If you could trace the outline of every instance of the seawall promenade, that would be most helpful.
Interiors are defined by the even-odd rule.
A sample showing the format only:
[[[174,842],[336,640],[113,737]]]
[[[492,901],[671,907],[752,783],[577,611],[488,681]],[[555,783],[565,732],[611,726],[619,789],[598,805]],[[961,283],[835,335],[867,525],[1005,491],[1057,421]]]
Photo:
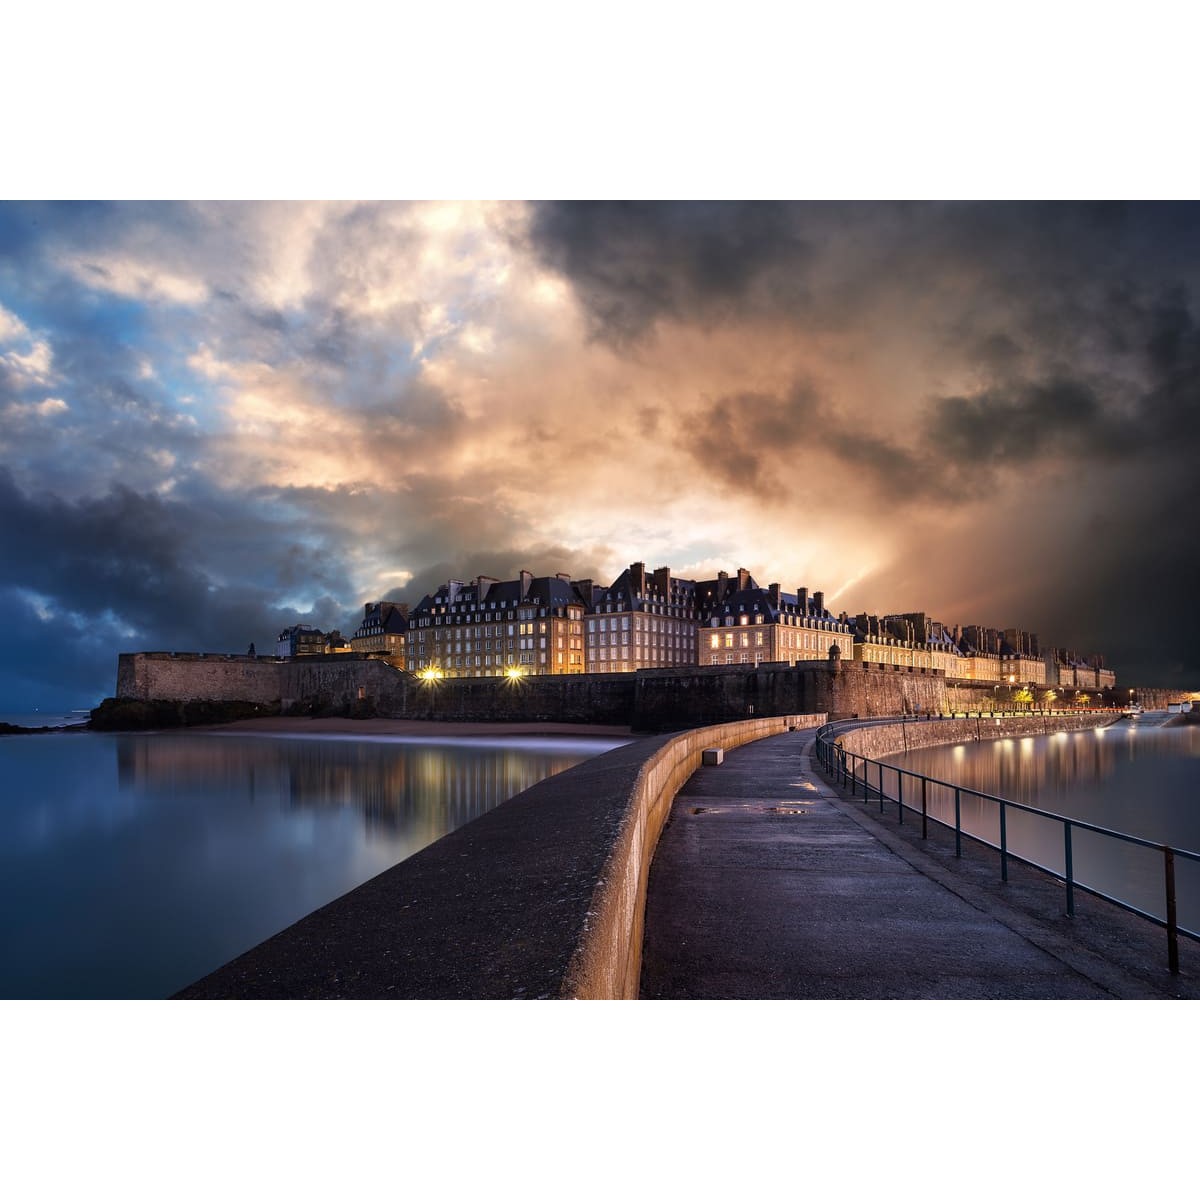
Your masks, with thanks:
[[[932,825],[924,841],[919,818],[898,826],[894,815],[838,789],[816,766],[813,733],[805,731],[756,742],[732,753],[721,767],[703,769],[677,794],[649,879],[641,997],[648,999],[1010,999],[1195,998],[1200,996],[1196,946],[1186,943],[1179,975],[1168,973],[1163,932],[1151,923],[1086,894],[1076,898],[1074,917],[1065,916],[1062,885],[1033,868],[1010,862],[1008,882],[1002,882],[995,851],[975,845],[956,858],[953,833]],[[859,729],[877,741],[901,738],[898,726]]]
[[[941,833],[917,845],[912,828],[895,832],[817,773],[811,752],[820,715],[792,715],[647,737],[544,781],[266,941],[181,992],[179,998],[548,998],[1155,997],[1193,994],[1195,978],[1161,971],[1161,939],[1151,925],[1090,897],[1081,898],[1080,921],[1064,919],[1058,884],[1014,863],[1010,883],[1001,885],[986,851],[950,863]],[[855,725],[841,734],[874,753],[887,754],[921,731],[921,744],[971,739],[995,726],[972,719]],[[1095,726],[1113,718],[1099,713],[1063,717],[1007,720],[1009,735]],[[701,766],[703,750],[722,749],[725,763]]]
[[[418,998],[441,999],[566,998],[634,998],[639,988],[646,883],[655,846],[675,794],[698,767],[705,748],[726,750],[791,729],[820,726],[824,714],[756,719],[641,739],[539,783],[259,945],[181,992],[180,998]]]

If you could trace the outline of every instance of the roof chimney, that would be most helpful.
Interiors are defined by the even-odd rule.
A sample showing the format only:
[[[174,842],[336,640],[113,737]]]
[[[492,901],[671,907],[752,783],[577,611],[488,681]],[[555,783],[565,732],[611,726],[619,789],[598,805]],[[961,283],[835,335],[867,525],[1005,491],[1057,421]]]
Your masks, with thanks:
[[[532,573],[526,570],[521,570],[519,574],[520,586],[520,597],[523,601],[528,594],[533,578]]]

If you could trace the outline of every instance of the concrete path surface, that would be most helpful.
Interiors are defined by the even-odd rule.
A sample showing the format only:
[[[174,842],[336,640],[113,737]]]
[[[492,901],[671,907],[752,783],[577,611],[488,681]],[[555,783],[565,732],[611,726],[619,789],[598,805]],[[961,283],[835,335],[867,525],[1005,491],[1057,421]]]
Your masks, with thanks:
[[[1074,920],[1064,916],[1061,885],[1032,869],[1013,864],[1008,885],[1000,882],[995,852],[976,846],[954,859],[951,833],[919,841],[919,817],[898,828],[874,806],[839,797],[815,766],[811,730],[757,741],[727,754],[723,765],[700,768],[677,797],[653,861],[649,881],[641,990],[643,999],[1130,998],[1182,997],[1200,994],[1189,960],[1181,977],[1166,972],[1164,936],[1156,927],[1091,897],[1081,897]]]

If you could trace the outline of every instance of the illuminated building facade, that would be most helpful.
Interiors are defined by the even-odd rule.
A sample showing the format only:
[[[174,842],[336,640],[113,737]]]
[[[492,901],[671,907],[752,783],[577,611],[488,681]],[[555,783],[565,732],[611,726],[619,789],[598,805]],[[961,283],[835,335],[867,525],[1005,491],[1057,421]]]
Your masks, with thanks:
[[[588,579],[576,584],[590,608],[585,618],[586,638],[586,665],[589,672],[625,672],[643,669],[694,665],[697,618],[695,581],[673,578],[669,567],[661,567],[648,574],[644,562],[633,563],[607,588],[595,586]]]
[[[584,634],[585,600],[566,574],[536,578],[524,570],[517,580],[503,582],[482,575],[469,583],[453,579],[425,598],[411,611],[408,633],[408,669],[426,677],[510,676],[584,673],[585,667]]]
[[[399,669],[407,669],[408,605],[382,601],[365,604],[362,622],[352,637],[350,645],[354,652],[382,656]]]
[[[701,666],[828,660],[831,646],[837,646],[842,657],[848,661],[853,653],[853,634],[846,623],[832,616],[824,607],[824,593],[801,588],[795,595],[784,593],[776,582],[765,588],[757,587],[747,573],[739,572],[739,582],[746,585],[732,590],[708,609],[706,623],[697,632],[697,662]]]
[[[284,629],[277,637],[276,656],[281,657],[295,657],[324,654],[326,650],[326,633],[309,625],[298,624]]]

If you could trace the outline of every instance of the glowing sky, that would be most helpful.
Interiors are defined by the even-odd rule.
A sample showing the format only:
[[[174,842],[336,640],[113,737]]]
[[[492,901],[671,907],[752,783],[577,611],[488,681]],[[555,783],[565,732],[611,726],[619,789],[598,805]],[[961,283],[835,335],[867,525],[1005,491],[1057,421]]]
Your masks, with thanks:
[[[1194,685],[1200,672],[1195,535],[1200,508],[1200,332],[1196,326],[1200,211],[1195,205],[295,203],[0,205],[0,608],[5,620],[0,709],[93,702],[113,691],[117,652],[133,649],[265,650],[295,620],[352,633],[364,600],[417,598],[449,577],[567,572],[608,582],[635,559],[694,578],[745,565],[762,582],[822,589],[833,611],[924,611],[941,620],[1034,630],[1044,643],[1107,655],[1122,682]]]

